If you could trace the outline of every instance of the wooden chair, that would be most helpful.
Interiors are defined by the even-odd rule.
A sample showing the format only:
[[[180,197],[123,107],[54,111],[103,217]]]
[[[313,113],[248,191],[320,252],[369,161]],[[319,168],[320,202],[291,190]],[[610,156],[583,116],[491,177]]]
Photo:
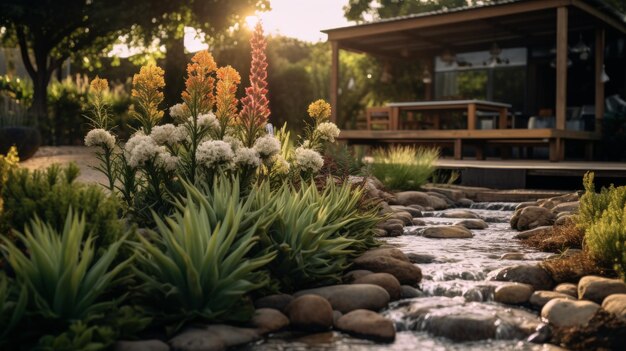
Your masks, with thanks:
[[[370,130],[375,129],[390,129],[391,109],[388,107],[368,107],[366,110],[366,117],[367,129]],[[378,126],[382,127],[383,128],[378,128]],[[376,126],[377,128],[372,128]]]

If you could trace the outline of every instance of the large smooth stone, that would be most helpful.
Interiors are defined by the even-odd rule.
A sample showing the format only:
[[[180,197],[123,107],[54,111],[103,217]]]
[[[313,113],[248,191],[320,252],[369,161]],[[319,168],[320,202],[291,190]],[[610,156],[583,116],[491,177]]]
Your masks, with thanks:
[[[401,288],[401,298],[404,299],[414,298],[421,297],[425,296],[425,293],[411,286],[406,285],[402,285]]]
[[[469,312],[462,315],[437,315],[430,317],[428,331],[434,335],[448,338],[458,342],[491,339],[495,338],[497,318],[492,314],[476,312]]]
[[[457,226],[461,226],[467,229],[473,229],[480,230],[488,228],[488,225],[484,220],[480,219],[465,219],[454,224]]]
[[[551,210],[543,207],[533,206],[528,206],[515,211],[514,215],[511,217],[510,222],[511,227],[521,231],[536,228],[536,227],[552,225],[554,223],[555,217]]]
[[[367,275],[363,276],[357,279],[352,283],[357,284],[371,284],[379,286],[386,290],[389,294],[391,301],[394,301],[399,299],[401,295],[401,287],[399,282],[393,275],[386,273],[374,273]]]
[[[259,340],[261,337],[257,330],[248,328],[242,328],[226,325],[210,325],[205,328],[191,328],[186,330],[172,338],[169,342],[170,346],[175,350],[186,351],[202,351],[223,350],[227,348],[240,345]]]
[[[371,249],[363,253],[359,258],[364,259],[368,259],[376,257],[389,257],[406,262],[410,262],[408,256],[401,250],[396,248],[386,247],[378,248]]]
[[[552,299],[541,309],[541,316],[546,319],[552,324],[558,327],[582,327],[588,324],[600,307],[598,304],[588,301],[576,301],[565,299]]]
[[[420,253],[407,253],[407,257],[408,257],[411,263],[418,264],[426,264],[431,263],[437,258],[433,255]]]
[[[571,213],[577,213],[580,205],[578,201],[573,201],[571,202],[565,202],[558,204],[552,208],[552,211],[556,213],[566,212]]]
[[[524,260],[525,258],[524,253],[512,252],[511,253],[507,253],[503,254],[500,258],[500,260]]]
[[[374,273],[368,270],[353,270],[348,272],[343,276],[342,281],[349,284],[360,278],[370,274]]]
[[[602,304],[602,308],[608,312],[613,314],[622,320],[626,322],[626,294],[614,294],[607,296],[604,300]]]
[[[471,211],[467,210],[448,210],[450,211],[441,212],[438,217],[445,218],[453,218],[472,219],[481,219],[481,217],[477,214]]]
[[[413,217],[422,217],[422,213],[423,212],[418,209],[412,207],[404,206],[392,205],[391,208],[394,212],[408,212]]]
[[[578,284],[578,298],[582,300],[590,300],[598,303],[602,303],[605,297],[614,294],[622,294],[626,293],[626,283],[618,279],[612,279],[596,276],[586,276],[581,278]]]
[[[170,349],[169,345],[160,340],[142,340],[138,341],[117,341],[114,346],[114,351],[169,351]]]
[[[516,235],[515,236],[516,239],[526,239],[531,238],[538,235],[543,235],[547,233],[550,234],[554,231],[552,226],[541,226],[533,229],[527,230],[526,230]]]
[[[534,290],[532,286],[527,284],[515,283],[505,284],[497,287],[495,290],[494,300],[501,303],[508,304],[521,304],[526,303],[529,299]]]
[[[388,273],[394,276],[402,284],[414,285],[420,282],[422,275],[420,268],[410,262],[408,258],[400,250],[401,256],[395,254],[397,249],[379,249],[375,251],[369,251],[364,254],[353,261],[355,269],[363,269],[378,273]]]
[[[412,225],[412,221],[413,217],[410,213],[405,211],[400,211],[402,212],[395,212],[391,215],[391,219],[394,219],[402,221],[403,225],[406,226]]]
[[[270,308],[278,310],[283,312],[288,304],[294,299],[292,295],[284,294],[274,294],[272,295],[264,296],[254,301],[254,305],[256,309],[265,308]]]
[[[564,294],[569,295],[577,299],[578,297],[577,289],[577,285],[570,283],[562,283],[557,285],[554,289],[555,292],[558,292]]]
[[[279,311],[275,309],[267,308],[262,308],[256,310],[250,322],[253,326],[259,329],[263,334],[277,331],[287,327],[290,323],[289,319],[285,315]]]
[[[395,340],[395,333],[394,323],[390,320],[374,312],[367,310],[355,310],[344,315],[337,320],[335,327],[341,331],[361,337],[378,341],[391,342]]]
[[[387,221],[380,224],[377,229],[381,229],[386,233],[383,235],[378,235],[381,237],[395,237],[403,235],[404,231],[404,224],[402,221],[395,219],[391,219]]]
[[[472,238],[473,236],[472,232],[466,228],[459,226],[433,226],[424,229],[420,231],[421,235],[428,238],[439,238],[443,239],[458,238]]]
[[[517,265],[503,268],[490,273],[491,279],[498,281],[508,281],[522,283],[531,285],[536,290],[549,290],[554,286],[554,282],[548,273],[543,268],[538,265]]]
[[[554,291],[541,290],[539,291],[535,291],[530,297],[529,301],[532,305],[538,309],[540,309],[551,300],[559,298],[564,299],[573,300],[577,299],[572,296]]]
[[[323,297],[316,294],[300,294],[286,307],[286,312],[292,326],[297,329],[311,331],[316,331],[327,330],[331,328],[333,324],[333,309],[330,303]]]
[[[337,310],[343,313],[347,313],[359,309],[365,309],[377,311],[386,307],[390,300],[389,292],[379,286],[371,284],[351,284],[349,285],[337,285],[311,289],[304,290],[296,293],[295,296],[310,295],[317,295],[323,297],[329,302],[333,309]]]
[[[394,194],[395,198],[390,201],[390,205],[398,205],[407,206],[415,204],[425,207],[433,207],[431,203],[431,196],[423,192],[413,191],[405,191],[403,192],[399,192]]]

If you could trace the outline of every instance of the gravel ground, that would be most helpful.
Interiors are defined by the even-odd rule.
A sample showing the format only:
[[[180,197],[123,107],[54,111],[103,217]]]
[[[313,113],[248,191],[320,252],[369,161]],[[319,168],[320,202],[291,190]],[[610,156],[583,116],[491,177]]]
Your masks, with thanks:
[[[106,177],[101,173],[91,167],[98,164],[94,149],[82,146],[61,146],[55,147],[49,146],[45,146],[40,148],[33,157],[20,163],[20,166],[32,170],[43,169],[53,164],[66,165],[73,162],[81,169],[78,179],[79,181],[89,183],[106,183]]]

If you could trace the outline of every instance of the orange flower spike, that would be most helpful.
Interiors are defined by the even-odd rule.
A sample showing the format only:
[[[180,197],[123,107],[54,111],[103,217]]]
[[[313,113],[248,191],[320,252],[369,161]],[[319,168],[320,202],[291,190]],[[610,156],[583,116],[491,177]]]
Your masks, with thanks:
[[[214,100],[213,91],[215,83],[215,79],[211,75],[217,70],[217,66],[213,57],[208,51],[204,50],[197,53],[193,56],[192,61],[187,67],[186,89],[182,94],[182,98],[187,104],[196,114],[209,112],[212,108]]]
[[[99,78],[97,75],[90,83],[90,92],[97,95],[101,94],[109,88],[108,81],[105,79]]]
[[[165,85],[163,69],[153,64],[149,64],[141,67],[140,72],[133,76],[131,96],[136,100],[136,115],[141,121],[146,132],[150,132],[151,127],[157,124],[163,116],[163,111],[159,111],[159,105],[163,100],[164,96],[161,90]]]
[[[218,80],[216,90],[216,114],[219,120],[224,120],[235,117],[237,112],[237,104],[238,102],[236,97],[237,87],[241,83],[241,78],[238,72],[230,66],[222,67],[217,70],[217,76]]]

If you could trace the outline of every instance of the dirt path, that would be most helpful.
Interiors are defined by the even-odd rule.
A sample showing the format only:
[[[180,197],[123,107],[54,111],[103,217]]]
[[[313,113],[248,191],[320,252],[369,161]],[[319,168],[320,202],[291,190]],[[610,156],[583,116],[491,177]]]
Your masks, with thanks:
[[[56,147],[46,146],[40,148],[32,158],[20,163],[20,166],[32,170],[43,169],[53,164],[67,165],[73,162],[81,169],[78,179],[79,181],[89,183],[106,183],[106,177],[101,173],[93,168],[98,162],[93,149],[81,146],[60,146]]]

